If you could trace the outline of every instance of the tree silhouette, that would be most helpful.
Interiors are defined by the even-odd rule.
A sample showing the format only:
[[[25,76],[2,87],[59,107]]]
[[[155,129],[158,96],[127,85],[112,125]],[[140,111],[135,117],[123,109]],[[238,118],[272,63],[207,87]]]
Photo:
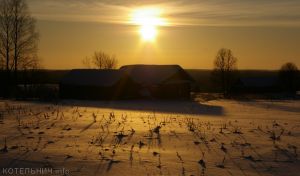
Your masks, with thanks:
[[[7,0],[0,0],[0,51],[1,61],[5,63],[2,63],[3,66],[4,64],[6,71],[10,70],[11,62],[10,58],[11,56],[10,51],[11,53],[12,47],[12,37],[13,25],[12,14],[13,10],[11,1]]]
[[[294,63],[288,62],[281,66],[281,68],[279,72],[279,79],[283,88],[287,91],[292,92],[297,91],[299,84],[299,78],[300,80],[299,74],[300,74],[298,69],[296,65]]]
[[[0,0],[0,62],[0,66],[4,69],[6,73],[3,81],[4,83],[4,95],[8,96],[16,90],[16,86],[18,83],[18,71],[23,70],[22,74],[25,74],[24,70],[33,69],[38,68],[39,61],[37,56],[37,52],[39,36],[35,26],[36,22],[30,13],[27,5],[26,0]]]
[[[83,65],[89,68],[106,69],[115,69],[117,66],[117,62],[118,62],[115,56],[113,54],[112,56],[101,51],[96,51],[91,58],[87,57],[82,61]]]
[[[223,48],[219,50],[216,57],[214,61],[214,64],[213,77],[216,82],[217,85],[221,85],[220,86],[224,94],[227,94],[229,90],[234,82],[236,78],[237,68],[237,58],[233,56],[233,54],[231,50],[229,49]]]
[[[2,57],[5,62],[6,70],[13,70],[16,72],[20,69],[36,68],[38,64],[37,51],[39,35],[37,31],[35,26],[36,22],[34,18],[30,14],[27,4],[25,0],[0,0],[0,53]]]

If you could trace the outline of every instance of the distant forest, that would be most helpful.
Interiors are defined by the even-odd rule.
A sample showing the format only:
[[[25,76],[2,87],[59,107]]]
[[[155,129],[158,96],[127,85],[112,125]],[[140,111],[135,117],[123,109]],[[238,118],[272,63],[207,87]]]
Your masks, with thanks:
[[[24,73],[20,74],[18,82],[20,84],[59,84],[60,80],[71,70],[33,70],[31,71],[25,71]],[[211,78],[212,74],[212,70],[192,69],[185,69],[194,79],[196,82],[197,86],[197,90],[201,92],[219,92],[218,88],[214,85],[214,83]],[[279,71],[254,70],[239,70],[239,78],[252,77],[262,77],[266,78],[270,77],[273,78],[278,76]],[[4,77],[4,72],[0,73],[0,77]],[[18,71],[21,72],[23,71]]]
[[[186,69],[187,72],[193,77],[196,82],[198,86],[198,90],[201,92],[219,92],[221,91],[218,86],[215,86],[215,84],[213,80],[212,79],[212,74],[213,70],[192,69],[191,69]],[[279,71],[273,70],[239,70],[238,72],[238,76],[239,78],[256,77],[270,78],[274,78],[278,77]]]

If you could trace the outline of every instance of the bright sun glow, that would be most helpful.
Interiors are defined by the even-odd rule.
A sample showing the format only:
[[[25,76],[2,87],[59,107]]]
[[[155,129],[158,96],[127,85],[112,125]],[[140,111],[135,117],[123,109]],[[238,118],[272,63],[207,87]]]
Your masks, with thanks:
[[[140,34],[144,41],[153,41],[156,37],[158,32],[157,27],[160,26],[166,25],[166,24],[165,20],[161,17],[161,9],[157,8],[141,8],[143,9],[138,9],[133,11],[132,16],[132,23],[140,26]]]

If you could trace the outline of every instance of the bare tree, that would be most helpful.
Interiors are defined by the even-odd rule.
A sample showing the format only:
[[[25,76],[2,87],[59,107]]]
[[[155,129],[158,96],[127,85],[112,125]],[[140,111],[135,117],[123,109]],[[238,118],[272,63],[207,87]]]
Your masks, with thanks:
[[[2,64],[5,65],[5,68],[8,72],[10,69],[11,64],[12,66],[12,62],[10,58],[11,57],[12,45],[12,37],[13,25],[12,12],[13,10],[12,5],[12,1],[10,0],[0,0],[0,54],[2,62],[6,62]]]
[[[117,65],[117,60],[114,55],[113,56],[107,57],[108,58],[104,60],[104,64],[105,62],[104,67],[104,68],[109,69],[116,69]]]
[[[283,64],[279,72],[279,79],[283,88],[288,91],[292,92],[297,91],[299,84],[300,77],[299,76],[300,73],[296,65],[296,64],[290,62]]]
[[[235,80],[237,71],[237,58],[235,57],[230,49],[223,48],[218,51],[216,58],[214,62],[214,67],[213,76],[216,82],[216,83],[220,85],[222,90],[224,94],[227,94],[228,92]]]
[[[39,61],[37,55],[37,49],[39,36],[35,26],[36,22],[34,18],[31,17],[26,1],[27,0],[0,0],[0,61],[0,65],[4,66],[6,72],[4,80],[4,95],[7,96],[12,95],[16,89],[14,89],[18,82],[18,70],[23,70],[34,69],[38,67]],[[14,77],[12,77],[11,71],[14,71]],[[26,74],[23,71],[22,74]]]
[[[13,2],[13,15],[14,27],[13,34],[14,58],[14,69],[16,72],[19,68],[21,69],[25,69],[30,66],[36,66],[37,58],[37,50],[39,35],[37,31],[35,26],[36,22],[34,18],[30,15],[27,4],[25,0],[12,0]]]
[[[0,56],[0,69],[2,72],[5,68],[5,61],[2,56],[1,58]]]
[[[6,70],[13,70],[16,72],[20,69],[27,69],[27,68],[37,64],[38,60],[37,54],[37,50],[39,35],[37,31],[35,26],[36,22],[34,18],[32,18],[29,12],[27,4],[25,0],[0,0],[0,15],[1,19],[0,24],[0,40],[1,44],[0,46],[1,56],[5,58],[6,66]]]
[[[82,60],[82,64],[86,67],[88,68],[92,68],[91,62],[91,58],[87,57],[86,58]]]
[[[6,64],[5,59],[5,58],[1,53],[0,56],[0,71],[1,71],[5,70],[6,66],[5,68],[5,62]],[[2,48],[1,43],[0,44],[0,50]],[[0,52],[1,52],[2,51],[0,51]]]
[[[83,65],[89,68],[93,68],[94,67],[98,69],[115,69],[117,66],[117,62],[118,62],[115,56],[113,54],[112,56],[101,51],[96,51],[91,58],[87,57],[82,61]]]

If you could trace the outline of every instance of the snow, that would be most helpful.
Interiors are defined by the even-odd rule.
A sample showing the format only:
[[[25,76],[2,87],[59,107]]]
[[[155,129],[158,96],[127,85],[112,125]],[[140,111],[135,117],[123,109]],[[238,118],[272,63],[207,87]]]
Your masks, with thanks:
[[[300,101],[272,101],[268,100],[252,101],[214,100],[205,102],[159,101],[118,101],[114,102],[90,101],[64,101],[57,105],[37,102],[26,102],[2,100],[0,104],[0,168],[51,168],[68,170],[70,175],[196,175],[221,176],[240,175],[253,176],[257,175],[296,176],[300,172],[299,151],[297,150],[300,146]],[[7,151],[5,151],[5,139]]]

